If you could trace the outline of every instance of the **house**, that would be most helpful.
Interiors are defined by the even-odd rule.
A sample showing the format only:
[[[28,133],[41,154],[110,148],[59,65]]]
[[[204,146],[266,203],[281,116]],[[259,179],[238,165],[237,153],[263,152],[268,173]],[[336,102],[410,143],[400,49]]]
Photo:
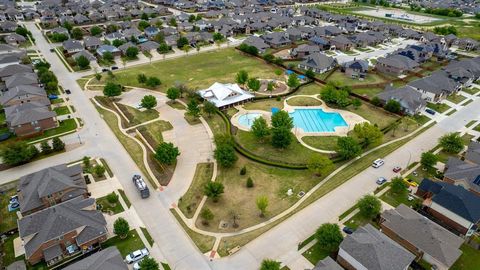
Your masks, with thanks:
[[[156,51],[159,47],[160,46],[157,42],[153,41],[148,41],[143,43],[142,43],[138,45],[139,49],[143,52],[149,52]]]
[[[198,92],[202,98],[211,102],[221,109],[231,107],[245,102],[252,99],[255,96],[242,89],[236,84],[224,84],[216,82],[211,86],[204,90],[199,90]]]
[[[76,198],[57,204],[24,217],[18,220],[19,235],[23,243],[25,251],[25,259],[31,264],[35,264],[43,260],[49,265],[59,261],[66,257],[85,251],[91,250],[107,239],[107,234],[106,221],[102,213],[96,209],[96,204],[93,198],[76,197]]]
[[[292,49],[291,52],[291,56],[294,58],[304,59],[306,57],[314,53],[320,53],[321,50],[319,46],[316,45],[302,44],[297,47]]]
[[[119,250],[114,246],[101,250],[86,257],[74,263],[69,265],[62,269],[67,270],[87,270],[85,269],[94,270],[127,270],[128,268],[122,257]]]
[[[284,32],[274,32],[272,33],[263,35],[261,38],[265,41],[266,44],[273,48],[278,48],[287,46],[291,44],[292,42],[287,36]]]
[[[155,27],[151,26],[149,26],[144,29],[144,32],[147,38],[152,39],[159,33],[159,29]]]
[[[408,83],[408,87],[409,85],[422,94],[422,98],[428,101],[433,102],[439,102],[447,97],[448,95],[453,94],[459,91],[462,85],[458,83],[444,75],[440,73],[434,73],[429,76]]]
[[[18,53],[2,53],[4,54],[0,54],[0,68],[2,68],[9,65],[15,64],[19,64],[23,61],[20,60],[24,57],[24,54]],[[12,46],[10,45],[4,45],[7,46]]]
[[[256,47],[259,53],[263,54],[266,50],[267,49],[271,47],[261,38],[255,36],[251,36],[249,37],[243,41],[243,44],[247,44],[245,45]]]
[[[83,169],[79,164],[72,166],[68,166],[65,164],[50,167],[21,177],[17,189],[17,193],[19,198],[20,210],[23,215],[27,215],[49,207],[54,205],[80,196],[86,198],[88,197],[88,193],[86,183],[82,173]]]
[[[380,225],[383,233],[412,253],[419,259],[423,259],[437,269],[442,270],[448,270],[461,255],[462,251],[458,248],[463,244],[464,240],[456,235],[401,203],[397,208],[384,211],[381,215]]]
[[[16,46],[22,44],[26,42],[26,38],[21,35],[14,33],[12,33],[5,36],[4,35],[4,40],[7,44]]]
[[[311,70],[316,73],[323,73],[328,71],[334,68],[337,64],[336,58],[330,57],[322,53],[314,53],[310,55],[305,59],[305,60],[298,64],[298,68],[306,70]]]
[[[35,86],[39,86],[38,77],[39,76],[35,73],[28,72],[24,73],[18,73],[8,77],[5,77],[2,79],[4,83],[5,87],[5,88],[10,89],[18,86],[25,85]]]
[[[345,75],[351,78],[358,78],[362,79],[365,78],[368,71],[368,67],[369,67],[368,61],[364,60],[358,60],[354,59],[353,61],[347,62],[343,64],[342,65],[341,71],[345,73]]]
[[[313,36],[313,37],[309,39],[309,43],[312,44],[319,46],[322,50],[326,50],[330,49],[330,43],[327,39],[317,36]]]
[[[414,255],[379,231],[370,224],[360,227],[353,233],[346,236],[340,245],[337,258],[337,262],[344,268],[348,270],[359,270],[363,269],[374,270],[407,270],[410,264],[415,257]]]
[[[470,51],[477,50],[479,46],[480,43],[478,41],[468,38],[461,38],[463,39],[458,39],[456,42],[459,48],[463,50]]]
[[[319,261],[318,262],[312,270],[343,270],[343,268],[335,261],[330,257],[328,255],[326,258]]]
[[[84,38],[84,45],[85,49],[90,51],[94,51],[104,43],[98,38],[93,36],[89,36]]]
[[[106,35],[105,36],[105,40],[106,40],[111,43],[115,40],[125,40],[125,36],[122,33],[118,32],[114,32],[110,33]]]
[[[110,45],[101,45],[96,51],[99,56],[102,57],[104,53],[109,52],[115,57],[118,56],[120,56],[121,52],[117,47]]]
[[[462,160],[454,157],[450,157],[447,162],[445,166],[444,177],[445,182],[460,186],[480,196],[480,143],[471,141],[469,145],[464,157],[466,159]]]
[[[414,88],[407,85],[403,87],[395,89],[387,87],[384,91],[378,94],[377,96],[384,105],[390,100],[394,100],[400,103],[403,112],[409,115],[414,115],[419,113],[425,109],[427,102],[422,98],[422,94],[415,90]]]
[[[480,164],[480,143],[472,141],[468,146],[468,148],[464,156],[465,160],[466,161],[477,164]]]
[[[354,43],[346,37],[343,35],[339,35],[334,37],[330,40],[331,47],[333,47],[338,50],[345,51],[349,51],[354,47]]]
[[[33,73],[33,71],[32,67],[28,65],[18,64],[11,64],[13,65],[9,65],[2,68],[0,68],[0,79],[11,76],[18,73],[29,73],[27,72]]]
[[[97,59],[96,58],[93,54],[86,50],[82,50],[84,51],[81,51],[72,55],[72,58],[76,60],[78,57],[83,56],[87,58],[90,62],[96,62]]]
[[[74,53],[80,52],[80,51],[84,50],[84,47],[81,41],[76,40],[72,39],[71,39],[64,41],[62,44],[64,51],[65,52],[70,55]]]
[[[420,64],[416,62],[405,56],[401,55],[390,55],[386,57],[381,57],[377,59],[377,64],[376,62],[375,68],[378,72],[385,73],[398,76],[414,70]]]
[[[5,108],[6,123],[10,131],[19,137],[29,136],[40,133],[46,130],[54,128],[58,126],[56,117],[56,113],[52,111],[47,107],[40,103],[34,102],[27,103],[10,106]]]
[[[439,224],[459,234],[469,236],[477,229],[480,222],[480,197],[460,186],[445,182],[438,182],[427,179],[423,179],[417,190],[416,195],[424,199],[423,206],[423,210],[437,220]]]
[[[46,106],[50,105],[50,102],[48,98],[44,89],[37,86],[25,85],[20,85],[13,88],[8,89],[0,98],[0,104],[4,107],[12,106],[30,102],[35,102],[40,103]]]

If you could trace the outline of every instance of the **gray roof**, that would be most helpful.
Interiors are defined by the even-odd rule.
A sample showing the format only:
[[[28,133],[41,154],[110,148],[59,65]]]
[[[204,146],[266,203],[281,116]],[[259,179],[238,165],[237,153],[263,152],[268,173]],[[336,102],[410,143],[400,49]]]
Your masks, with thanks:
[[[84,43],[85,47],[99,46],[102,45],[102,41],[98,38],[93,36],[89,36],[84,38]]]
[[[139,44],[140,49],[146,51],[156,50],[160,45],[157,42],[153,41],[149,41]]]
[[[75,191],[64,194],[65,199],[76,197],[85,193],[87,187],[84,179],[82,175],[82,169],[80,165],[68,167],[64,164],[63,164],[47,168],[25,176],[20,179],[18,188],[20,207],[21,212],[25,212],[39,207],[43,205],[41,198],[47,197],[49,195],[68,189],[75,189]]]
[[[386,220],[382,224],[392,231],[402,239],[407,241],[414,246],[420,251],[430,256],[443,264],[449,268],[460,256],[462,252],[459,248],[462,244],[464,240],[432,221],[401,203],[396,209],[387,210],[382,213],[382,218]]]
[[[409,86],[405,86],[397,89],[386,89],[382,92],[378,94],[378,98],[386,103],[387,102],[392,99],[400,103],[403,109],[410,112],[416,112],[420,108],[426,106],[426,101],[422,99],[422,94],[413,88]]]
[[[48,262],[49,261],[59,257],[63,254],[60,244],[56,244],[45,249],[43,251],[44,260]]]
[[[55,112],[48,110],[50,109],[43,104],[38,102],[29,102],[21,104],[13,105],[5,108],[6,122],[11,126],[16,126],[46,119],[52,118],[57,116]]]
[[[460,84],[449,78],[445,74],[441,73],[434,73],[431,75],[408,83],[410,86],[429,92],[436,94],[440,94],[444,92],[450,94],[456,91],[460,85]]]
[[[39,96],[43,97],[46,99],[48,98],[44,89],[36,86],[26,85],[20,85],[10,89],[2,95],[0,99],[0,103],[3,105],[9,102],[10,100],[18,98],[22,96]]]
[[[6,267],[6,270],[25,270],[27,269],[24,261],[22,259],[21,261],[17,261],[11,264]]]
[[[343,270],[343,269],[338,263],[334,261],[331,257],[327,256],[325,259],[318,261],[318,262],[312,270]]]
[[[367,269],[372,270],[403,270],[407,268],[414,259],[415,256],[372,226],[370,223],[364,226],[359,228],[352,234],[347,236],[341,243],[340,248],[347,253]]]
[[[8,77],[3,78],[5,85],[6,88],[11,88],[22,85],[33,85],[38,84],[38,77],[36,73],[26,72],[28,73],[18,73]]]
[[[314,53],[307,56],[307,59],[301,62],[301,65],[314,69],[321,69],[321,70],[330,68],[336,64],[336,62],[335,58],[331,57],[328,56],[322,53]]]
[[[81,42],[77,40],[70,39],[66,41],[64,41],[62,45],[64,49],[68,51],[73,50],[82,50],[83,48],[83,46]]]
[[[9,65],[2,68],[0,68],[0,78],[11,76],[18,73],[26,73],[28,72],[33,73],[33,70],[31,66],[20,64],[11,64],[13,65]]]
[[[468,145],[468,149],[465,154],[465,159],[469,161],[473,162],[480,165],[480,143],[478,142],[473,141]]]
[[[243,43],[249,45],[249,46],[253,46],[255,47],[261,52],[270,47],[269,45],[265,43],[265,41],[261,38],[255,36],[251,36],[246,39],[245,39]]]
[[[475,183],[480,177],[480,165],[464,161],[454,157],[450,157],[447,162],[445,171],[444,176],[456,182],[454,183],[460,185],[466,188],[471,189],[480,193],[480,185]]]
[[[82,51],[76,53],[72,55],[72,58],[76,60],[78,57],[82,56],[86,57],[89,61],[95,61],[96,59],[96,58],[93,54],[86,50],[82,50]]]
[[[80,245],[103,236],[107,235],[106,221],[102,213],[96,210],[89,210],[94,209],[95,201],[93,198],[85,199],[81,197],[67,201],[26,216],[18,220],[19,235],[24,240],[31,239],[24,244],[25,250],[25,254],[27,259],[40,248],[42,244],[48,241],[62,236],[69,232],[76,230],[79,232],[76,238],[76,244]]]
[[[128,268],[121,255],[117,248],[114,246],[102,250],[95,253],[87,257],[64,268],[64,270],[127,270]]]
[[[398,55],[394,54],[396,55],[391,55],[386,57],[382,57],[378,58],[377,63],[378,64],[386,64],[384,65],[395,67],[404,70],[412,70],[418,66],[419,64],[416,62],[405,56],[401,55]]]
[[[20,54],[16,53],[9,53],[7,54],[0,54],[0,63],[19,63],[22,56]]]

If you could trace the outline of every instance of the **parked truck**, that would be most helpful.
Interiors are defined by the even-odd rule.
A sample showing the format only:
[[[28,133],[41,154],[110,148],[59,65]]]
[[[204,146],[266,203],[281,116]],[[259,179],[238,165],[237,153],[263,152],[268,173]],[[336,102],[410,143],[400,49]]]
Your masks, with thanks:
[[[140,193],[141,197],[144,198],[148,198],[150,194],[149,191],[149,189],[142,177],[140,175],[136,174],[137,175],[134,175],[132,179],[134,184]]]

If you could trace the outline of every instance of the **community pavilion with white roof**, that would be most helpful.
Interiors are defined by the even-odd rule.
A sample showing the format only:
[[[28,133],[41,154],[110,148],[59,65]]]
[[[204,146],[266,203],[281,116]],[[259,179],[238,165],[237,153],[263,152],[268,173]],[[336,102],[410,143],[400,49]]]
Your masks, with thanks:
[[[241,104],[253,98],[254,95],[242,89],[236,84],[226,84],[215,82],[213,85],[206,89],[198,91],[202,98],[211,102],[219,108],[224,108]]]

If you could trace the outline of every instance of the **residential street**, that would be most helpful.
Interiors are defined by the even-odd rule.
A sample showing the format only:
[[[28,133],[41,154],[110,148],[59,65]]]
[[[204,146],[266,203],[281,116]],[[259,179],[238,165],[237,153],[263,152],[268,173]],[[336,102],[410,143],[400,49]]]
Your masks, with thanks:
[[[376,188],[375,179],[381,175],[390,179],[393,175],[392,168],[397,165],[403,167],[419,158],[421,153],[435,146],[439,137],[448,132],[458,131],[470,121],[480,116],[480,101],[476,96],[474,101],[447,118],[443,119],[436,125],[397,150],[385,158],[386,164],[378,169],[370,168],[359,173],[352,179],[242,248],[232,256],[211,261],[198,250],[171,213],[169,208],[187,188],[195,171],[195,162],[209,157],[211,144],[200,150],[190,149],[200,153],[198,158],[192,159],[182,166],[186,171],[176,171],[175,181],[164,192],[154,191],[149,199],[142,200],[131,182],[131,176],[139,171],[136,165],[76,82],[78,76],[68,72],[56,54],[50,52],[51,45],[45,40],[40,31],[33,23],[26,23],[27,28],[31,31],[36,41],[36,46],[51,65],[51,69],[57,76],[61,85],[72,92],[70,96],[71,102],[77,110],[74,115],[83,119],[85,125],[78,134],[82,142],[81,146],[73,151],[58,155],[29,164],[0,172],[0,183],[16,179],[21,176],[47,167],[79,159],[86,155],[105,158],[121,184],[137,213],[160,248],[162,255],[173,269],[257,269],[264,258],[272,258],[295,266],[298,259],[297,244],[312,234],[321,223],[328,222],[337,222],[338,216],[353,205],[360,197]],[[179,119],[176,123],[173,115],[168,115],[172,110],[161,112],[162,117],[171,117],[172,125],[180,130],[166,137],[185,147],[194,148],[198,146],[188,144],[188,136],[193,136],[182,128],[188,128]],[[67,142],[79,142],[77,134],[65,137]],[[195,134],[201,134],[203,143],[208,143],[205,132],[194,130]],[[184,147],[183,152],[189,152]]]

